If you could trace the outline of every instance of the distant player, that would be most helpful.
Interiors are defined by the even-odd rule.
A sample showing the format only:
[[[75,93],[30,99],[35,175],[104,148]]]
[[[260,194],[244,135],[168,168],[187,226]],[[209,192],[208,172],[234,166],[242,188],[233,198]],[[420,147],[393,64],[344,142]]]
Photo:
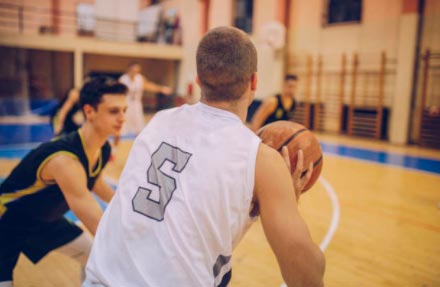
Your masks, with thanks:
[[[110,155],[110,146],[106,139],[111,135],[119,135],[125,118],[127,88],[123,84],[103,78],[92,79],[84,85],[80,93],[80,104],[86,120],[82,127],[77,131],[49,142],[44,143],[33,150],[18,164],[0,186],[0,287],[12,286],[13,270],[22,251],[35,264],[53,249],[75,257],[84,268],[92,243],[92,236],[64,218],[63,214],[70,209],[81,221],[91,234],[95,234],[97,226],[103,212],[91,193],[92,189],[103,201],[109,202],[115,192],[103,180],[101,173],[107,162]]]
[[[76,89],[70,89],[60,103],[59,106],[52,116],[51,121],[55,135],[67,134],[78,129],[82,125],[84,121],[84,116],[81,110],[79,103],[79,91]]]
[[[250,125],[252,130],[256,131],[263,126],[272,122],[280,120],[291,120],[293,116],[293,113],[296,107],[295,94],[298,79],[296,75],[292,74],[285,75],[282,91],[281,93],[264,99],[262,103],[257,110],[253,116]]]
[[[228,286],[232,273],[231,258],[233,249],[240,241],[259,213],[266,236],[278,260],[284,280],[290,286],[323,286],[324,258],[318,246],[313,243],[306,225],[298,213],[295,190],[299,194],[309,179],[311,171],[302,180],[297,172],[293,182],[286,163],[277,151],[261,143],[260,139],[244,125],[248,107],[253,99],[257,84],[257,55],[255,47],[245,33],[235,28],[221,27],[212,30],[203,37],[197,49],[197,81],[201,88],[201,102],[158,112],[134,142],[119,182],[118,190],[100,222],[86,270],[86,280],[82,286],[150,286],[154,287],[183,286]]]
[[[165,95],[170,95],[172,91],[169,87],[156,84],[146,79],[141,73],[141,67],[139,63],[134,62],[129,64],[126,73],[120,77],[119,81],[127,86],[128,88],[127,102],[128,106],[126,118],[127,118],[126,122],[124,125],[123,133],[130,134],[138,134],[143,129],[145,124],[142,100],[144,90],[151,91],[157,93],[161,93]]]

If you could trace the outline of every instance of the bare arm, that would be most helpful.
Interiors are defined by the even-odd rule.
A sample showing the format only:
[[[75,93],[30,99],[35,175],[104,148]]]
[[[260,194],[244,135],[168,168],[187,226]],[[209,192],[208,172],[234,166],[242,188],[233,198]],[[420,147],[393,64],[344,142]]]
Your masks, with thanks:
[[[60,154],[49,160],[42,169],[42,170],[39,176],[45,180],[55,180],[59,186],[66,200],[68,205],[73,212],[93,235],[95,235],[98,224],[103,212],[99,205],[93,197],[87,186],[87,180],[85,172],[79,161],[67,155]]]
[[[289,172],[281,156],[274,150],[261,143],[258,153],[256,167],[255,190],[255,196],[259,206],[262,224],[267,239],[278,261],[283,278],[288,286],[323,286],[323,276],[325,265],[324,257],[318,246],[313,242],[307,227],[300,215],[297,208],[297,202],[292,180]]]
[[[251,121],[251,129],[256,132],[263,124],[269,116],[272,112],[273,113],[276,107],[277,103],[277,101],[275,97],[272,97],[265,99],[255,113]]]
[[[65,119],[68,113],[76,103],[79,99],[79,94],[77,90],[73,89],[69,92],[67,99],[63,105],[58,113],[57,120],[57,122],[55,126],[54,131],[55,134],[59,134],[63,128]]]
[[[169,87],[156,84],[148,80],[144,77],[143,76],[144,84],[144,90],[145,90],[158,93],[158,92],[162,93],[166,95],[170,95],[172,91]]]
[[[114,194],[114,191],[103,179],[101,174],[95,183],[93,190],[101,199],[107,203],[109,203],[112,198]]]

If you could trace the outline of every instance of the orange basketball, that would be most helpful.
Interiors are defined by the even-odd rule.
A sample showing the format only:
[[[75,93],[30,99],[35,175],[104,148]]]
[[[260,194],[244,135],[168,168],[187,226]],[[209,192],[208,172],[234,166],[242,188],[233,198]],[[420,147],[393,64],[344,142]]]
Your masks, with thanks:
[[[304,168],[301,177],[306,175],[310,162],[313,162],[313,166],[314,166],[312,175],[309,181],[302,192],[304,192],[311,188],[320,175],[323,163],[323,156],[321,148],[318,141],[311,131],[302,125],[291,121],[277,121],[264,126],[256,133],[262,140],[262,142],[277,150],[281,153],[282,147],[286,145],[288,149],[289,153],[292,175],[296,167],[298,151],[300,148],[303,152],[304,156]]]

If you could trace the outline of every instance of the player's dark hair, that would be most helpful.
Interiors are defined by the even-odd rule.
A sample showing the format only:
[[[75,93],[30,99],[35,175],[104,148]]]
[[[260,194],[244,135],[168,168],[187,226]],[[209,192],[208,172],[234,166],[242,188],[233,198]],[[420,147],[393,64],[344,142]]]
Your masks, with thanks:
[[[257,71],[257,53],[256,49],[246,33],[236,28],[230,27],[219,27],[211,30],[202,38],[199,44],[196,55],[197,71],[201,86],[201,93],[203,97],[210,101],[233,101],[237,100],[245,93],[252,75]]]
[[[123,84],[111,78],[107,77],[99,76],[100,77],[91,78],[84,84],[80,92],[80,105],[81,109],[87,104],[91,105],[95,110],[101,101],[104,94],[127,94],[128,88]]]

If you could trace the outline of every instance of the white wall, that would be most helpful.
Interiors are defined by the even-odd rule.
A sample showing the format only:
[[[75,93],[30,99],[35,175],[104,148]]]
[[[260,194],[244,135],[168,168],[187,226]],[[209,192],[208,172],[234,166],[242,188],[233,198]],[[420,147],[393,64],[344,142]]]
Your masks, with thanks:
[[[264,26],[278,20],[277,17],[277,12],[279,8],[280,1],[254,0],[253,31],[252,38],[257,49],[258,59],[258,81],[257,90],[254,97],[258,100],[261,100],[269,96],[279,93],[282,85],[284,61],[284,48],[275,50],[269,47],[265,41],[265,37],[269,36],[262,33],[264,30]]]
[[[374,0],[364,1],[362,20],[361,24],[342,24],[327,26],[323,26],[323,17],[326,7],[324,7],[325,1],[319,0],[310,0],[306,1],[298,0],[292,0],[292,9],[290,17],[292,28],[289,33],[291,41],[289,47],[289,51],[297,53],[330,54],[345,52],[350,53],[355,51],[360,53],[367,52],[378,52],[385,51],[390,55],[396,55],[398,31],[401,8],[401,0]]]
[[[440,51],[440,1],[436,0],[426,0],[425,4],[424,19],[423,23],[422,46],[422,51],[428,48],[434,51]]]
[[[201,37],[200,32],[201,19],[200,2],[199,0],[180,0],[179,3],[182,26],[183,57],[180,65],[177,92],[180,95],[184,95],[188,84],[191,83],[195,86],[196,69],[196,52],[198,43]],[[199,97],[199,90],[195,91],[197,97]]]
[[[233,12],[233,1],[231,0],[210,0],[209,23],[209,29],[220,26],[228,26],[232,24]]]

